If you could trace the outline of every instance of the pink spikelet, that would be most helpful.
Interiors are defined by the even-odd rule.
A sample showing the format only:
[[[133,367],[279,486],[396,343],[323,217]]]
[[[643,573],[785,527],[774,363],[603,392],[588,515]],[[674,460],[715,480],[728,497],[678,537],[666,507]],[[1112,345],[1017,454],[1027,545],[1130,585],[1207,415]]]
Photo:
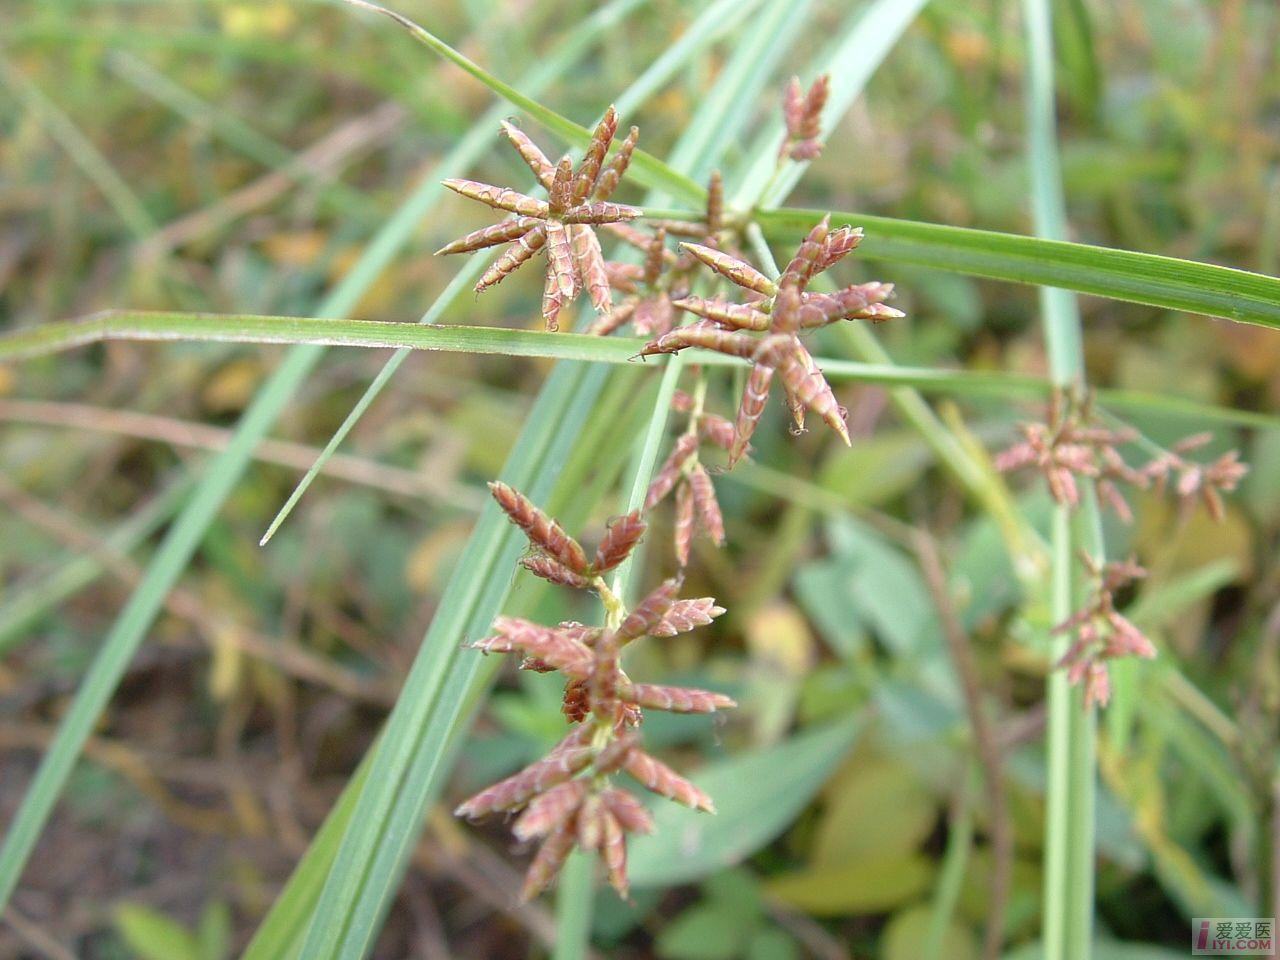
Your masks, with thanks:
[[[714,804],[709,796],[689,781],[661,762],[639,749],[633,749],[627,756],[623,769],[648,790],[688,807],[714,814]]]
[[[659,637],[674,636],[706,625],[725,612],[725,608],[717,606],[713,597],[676,600],[650,631],[650,636]]]
[[[596,552],[592,567],[596,574],[613,569],[630,555],[646,531],[647,525],[643,518],[639,509],[616,519],[611,523]]]
[[[493,482],[488,485],[495,500],[511,519],[525,534],[534,547],[541,550],[575,573],[584,574],[588,572],[589,565],[583,548],[563,530],[561,526],[536,507],[527,498],[506,484],[499,482]]]

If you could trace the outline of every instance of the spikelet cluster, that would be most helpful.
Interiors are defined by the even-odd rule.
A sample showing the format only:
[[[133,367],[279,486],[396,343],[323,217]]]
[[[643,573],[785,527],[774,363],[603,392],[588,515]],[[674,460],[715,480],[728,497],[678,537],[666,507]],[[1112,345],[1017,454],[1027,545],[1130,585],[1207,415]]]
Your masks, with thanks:
[[[594,226],[639,218],[642,210],[608,201],[628,167],[638,139],[638,128],[633,127],[613,159],[605,162],[619,123],[616,112],[611,105],[600,121],[576,170],[568,155],[554,165],[527,135],[507,121],[501,130],[547,192],[545,201],[509,189],[464,179],[448,179],[442,183],[455,192],[513,215],[500,223],[472,232],[441,248],[437,254],[461,253],[504,244],[511,244],[474,286],[477,293],[497,283],[541,252],[547,262],[541,313],[548,329],[558,329],[557,315],[585,290],[597,312],[607,315],[613,311],[609,275]]]
[[[1080,478],[1095,480],[1099,499],[1127,524],[1133,520],[1132,510],[1121,488],[1154,489],[1161,494],[1170,485],[1187,509],[1200,501],[1216,521],[1224,518],[1222,494],[1234,490],[1249,468],[1239,460],[1238,451],[1230,451],[1208,465],[1189,460],[1186,455],[1212,441],[1212,434],[1202,433],[1185,438],[1137,467],[1126,461],[1119,448],[1140,438],[1135,430],[1125,427],[1112,429],[1099,424],[1090,400],[1078,402],[1058,392],[1051,401],[1047,423],[1020,423],[1021,440],[998,454],[993,462],[1001,472],[1033,467],[1043,475],[1054,501],[1073,509],[1080,504]]]
[[[774,376],[781,380],[797,430],[804,430],[806,413],[811,410],[849,444],[845,413],[802,340],[801,334],[842,320],[863,319],[877,322],[904,315],[884,302],[892,294],[892,284],[874,282],[849,286],[828,295],[806,290],[812,279],[848,255],[862,239],[862,229],[845,226],[832,230],[826,216],[810,232],[776,282],[742,258],[707,245],[687,242],[680,246],[712,271],[746,291],[747,303],[690,296],[674,302],[676,307],[699,318],[645,344],[641,356],[675,352],[694,346],[748,360],[752,366],[739,407],[729,457],[731,467],[743,454],[762,415]]]
[[[637,798],[612,783],[615,774],[624,773],[649,791],[695,809],[715,812],[710,796],[643,749],[639,731],[645,710],[708,714],[736,705],[729,697],[710,691],[633,682],[621,668],[621,650],[643,637],[669,637],[707,624],[725,611],[710,598],[679,599],[680,578],[665,581],[627,611],[600,576],[625,561],[648,528],[639,510],[614,520],[591,555],[555,521],[512,487],[497,482],[489,486],[498,504],[527,537],[532,551],[521,562],[529,571],[558,584],[594,591],[606,605],[606,625],[597,628],[569,622],[550,627],[515,617],[498,617],[491,635],[470,645],[486,653],[512,653],[521,657],[521,669],[560,673],[566,678],[563,711],[573,728],[546,756],[461,803],[455,813],[472,819],[495,813],[518,814],[513,830],[519,840],[539,842],[521,895],[529,900],[551,884],[573,848],[598,852],[610,884],[625,898],[628,892],[626,835],[651,831],[652,818]]]
[[[643,255],[642,264],[608,261],[606,265],[613,287],[626,295],[610,316],[600,317],[588,332],[597,335],[608,335],[630,321],[636,334],[649,337],[664,335],[675,326],[678,314],[673,302],[688,295],[698,270],[698,261],[688,253],[677,254],[666,246],[668,237],[694,239],[718,247],[725,241],[723,180],[718,170],[712,172],[709,183],[705,208],[701,219],[685,221],[657,219],[645,221],[653,232],[646,232],[626,223],[616,223],[605,226],[608,231]]]
[[[674,546],[676,558],[682,568],[688,563],[692,541],[699,534],[705,535],[718,547],[723,545],[725,537],[724,521],[711,476],[699,457],[701,443],[708,442],[727,451],[732,447],[735,434],[733,424],[722,417],[702,411],[700,402],[683,391],[675,391],[671,408],[688,415],[688,428],[675,442],[669,455],[655,474],[646,495],[645,508],[652,509],[673,493],[675,501]]]
[[[1071,684],[1083,684],[1086,705],[1105,706],[1109,700],[1111,687],[1107,662],[1124,657],[1155,658],[1156,648],[1140,629],[1115,609],[1115,594],[1131,582],[1146,576],[1147,571],[1132,560],[1099,565],[1088,554],[1082,554],[1080,560],[1093,579],[1094,585],[1088,600],[1080,610],[1054,628],[1054,634],[1074,633],[1076,638],[1057,666],[1067,670]]]
[[[780,149],[780,157],[800,161],[814,160],[821,152],[821,114],[829,95],[829,75],[818,76],[806,93],[798,77],[792,77],[785,90],[783,111],[786,128],[786,137]]]

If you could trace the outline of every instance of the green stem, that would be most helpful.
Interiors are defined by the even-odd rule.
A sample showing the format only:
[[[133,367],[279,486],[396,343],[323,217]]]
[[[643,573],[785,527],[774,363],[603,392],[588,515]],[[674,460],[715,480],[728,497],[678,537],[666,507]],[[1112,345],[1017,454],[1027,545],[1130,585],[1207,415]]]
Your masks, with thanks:
[[[588,951],[595,883],[595,855],[576,849],[566,863],[559,878],[556,905],[556,937],[553,953],[554,960],[583,960]]]
[[[1043,892],[1043,956],[1048,960],[1088,960],[1093,934],[1096,770],[1096,714],[1059,668],[1051,670],[1048,682],[1048,761],[1045,876]],[[1059,240],[1066,239],[1066,217],[1056,142],[1051,8],[1046,0],[1023,0],[1027,43],[1027,134],[1034,227],[1038,236]],[[1051,606],[1054,624],[1070,617],[1078,596],[1075,550],[1077,544],[1101,562],[1102,548],[1101,526],[1091,486],[1086,488],[1080,513],[1074,519],[1068,508],[1060,505],[1053,516]],[[1040,296],[1051,379],[1061,390],[1082,390],[1085,380],[1080,314],[1073,293],[1043,286]],[[1067,650],[1071,638],[1062,635],[1051,640],[1051,661],[1056,664]]]

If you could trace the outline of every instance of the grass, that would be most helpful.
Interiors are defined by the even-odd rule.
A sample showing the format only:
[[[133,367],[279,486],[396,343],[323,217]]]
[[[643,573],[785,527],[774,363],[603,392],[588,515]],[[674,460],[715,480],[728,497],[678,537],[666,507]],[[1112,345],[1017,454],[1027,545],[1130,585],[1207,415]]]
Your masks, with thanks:
[[[239,615],[296,624],[296,600],[273,614],[271,572],[339,533],[315,533],[307,518],[341,499],[315,480],[340,444],[368,441],[410,397],[430,412],[411,429],[467,437],[460,486],[497,474],[574,527],[639,505],[664,451],[672,392],[696,378],[716,408],[729,413],[744,363],[706,352],[635,363],[643,339],[524,330],[528,293],[512,281],[474,307],[461,295],[490,261],[482,252],[453,270],[402,254],[455,215],[437,181],[496,163],[495,123],[513,110],[559,146],[582,147],[609,90],[625,116],[643,116],[647,135],[628,180],[650,213],[696,219],[710,170],[723,168],[755,262],[769,273],[826,209],[868,232],[857,256],[896,280],[912,320],[814,337],[814,355],[862,427],[879,426],[847,451],[786,437],[769,412],[748,481],[723,485],[726,511],[743,532],[725,553],[697,553],[691,575],[731,601],[718,649],[677,645],[636,655],[637,671],[718,677],[741,687],[746,719],[727,728],[728,751],[681,728],[653,733],[690,755],[714,753],[704,777],[731,795],[725,827],[670,823],[635,856],[645,886],[688,885],[686,894],[622,911],[598,895],[590,857],[570,861],[552,914],[535,905],[516,915],[566,959],[624,942],[698,960],[698,942],[755,957],[778,942],[831,955],[946,956],[984,907],[978,876],[993,847],[952,676],[929,611],[950,601],[980,660],[984,705],[1014,731],[1037,704],[1048,713],[1045,740],[1011,743],[1002,762],[1017,805],[1044,812],[1044,837],[1015,836],[1020,864],[1044,865],[1042,886],[1016,872],[1004,938],[1058,958],[1086,957],[1107,938],[1154,939],[1114,908],[1146,881],[1165,898],[1138,913],[1153,926],[1194,909],[1266,907],[1269,673],[1250,678],[1238,722],[1229,703],[1234,670],[1271,650],[1262,595],[1229,624],[1214,603],[1266,581],[1267,481],[1210,536],[1188,515],[1158,526],[1159,505],[1143,499],[1134,532],[1103,528],[1092,498],[1078,516],[1022,493],[992,469],[987,449],[1007,434],[1014,402],[1038,406],[1052,390],[1096,381],[1095,402],[1138,423],[1155,450],[1204,425],[1243,431],[1262,477],[1273,477],[1275,426],[1257,363],[1280,320],[1280,280],[1208,261],[1274,264],[1274,251],[1238,257],[1239,225],[1196,208],[1176,244],[1169,186],[1080,165],[1107,133],[1109,36],[1086,4],[1023,3],[1024,58],[1009,60],[1009,14],[952,3],[718,3],[687,10],[655,37],[644,0],[621,0],[562,21],[541,4],[495,36],[490,19],[463,4],[400,27],[344,9],[304,6],[287,15],[331,25],[322,64],[303,46],[192,32],[176,7],[141,31],[117,27],[130,5],[111,1],[84,25],[54,14],[23,25],[2,51],[23,149],[46,134],[123,242],[141,244],[177,212],[161,190],[130,184],[134,163],[77,121],[76,88],[55,89],[33,50],[103,41],[150,52],[164,42],[277,71],[324,70],[415,106],[411,150],[335,183],[296,163],[293,131],[244,117],[193,71],[180,83],[145,59],[115,50],[105,62],[129,84],[104,91],[103,116],[129,109],[141,84],[160,101],[147,123],[197,131],[181,149],[197,171],[208,159],[288,174],[328,232],[268,216],[281,248],[323,235],[295,276],[248,258],[219,264],[221,277],[243,280],[244,308],[208,294],[207,246],[169,251],[159,273],[114,292],[119,307],[76,319],[82,301],[50,288],[40,320],[0,332],[0,370],[47,379],[68,368],[82,387],[132,350],[227,368],[212,399],[233,389],[237,366],[289,346],[271,373],[245,391],[228,445],[102,536],[112,551],[139,552],[167,521],[137,585],[87,661],[0,845],[0,902],[27,911],[18,882],[47,870],[32,854],[66,829],[53,814],[91,740],[135,693],[114,701],[172,590],[190,578],[235,585]],[[501,613],[594,617],[514,572],[522,544],[490,503],[473,523],[427,507],[393,521],[366,503],[334,520],[381,542],[423,522],[438,537],[403,565],[431,584],[426,636],[394,655],[399,694],[388,717],[360,717],[344,779],[308,808],[329,811],[277,896],[244,913],[240,941],[249,960],[377,955],[406,923],[402,885],[425,848],[470,849],[430,813],[476,766],[508,764],[555,728],[555,697],[533,679],[493,690],[499,665],[460,648]],[[1132,614],[1161,639],[1161,661],[1117,673],[1115,701],[1102,725],[1052,664],[1068,641],[1044,635],[1082,601],[1077,548],[1098,557],[1135,551],[1169,558],[1134,599]],[[912,106],[931,96],[960,119],[1008,107],[1007,86],[1025,101],[1026,172],[1017,192],[962,172],[993,143],[974,126],[935,156]],[[0,649],[28,669],[33,624],[75,624],[69,604],[101,576],[102,563],[57,552],[0,607]],[[778,76],[835,74],[827,122],[843,134],[815,164],[776,164]],[[310,472],[264,483],[254,447],[305,408],[325,411],[310,428],[324,446]],[[389,668],[352,639],[401,621],[416,603],[382,568],[371,580],[398,599],[317,653],[375,673]],[[949,579],[944,591],[923,590],[902,525],[936,529]],[[1224,373],[1194,355],[1203,319],[1224,317],[1241,345]],[[929,158],[892,171],[867,141],[868,103],[904,111],[875,134]],[[623,596],[666,561],[655,541],[614,582]],[[1208,665],[1199,638],[1224,629],[1239,639],[1230,666]],[[768,785],[804,758],[805,784],[780,806]],[[1160,146],[1201,152],[1201,171],[1225,170],[1226,144]],[[237,546],[283,500],[253,560]],[[1043,342],[1027,324],[1023,286],[1038,287]],[[972,200],[957,226],[933,179]],[[920,831],[947,809],[945,845],[934,851]],[[305,91],[280,98],[302,120],[319,109]],[[1206,838],[1216,824],[1234,840],[1228,863]],[[262,692],[240,671],[235,695],[252,704]],[[410,170],[418,185],[378,224]],[[875,776],[892,780],[896,802],[877,799]],[[1186,793],[1171,789],[1170,770],[1192,770]],[[1068,242],[1068,205],[1089,227]],[[687,866],[663,879],[675,842]],[[418,324],[350,317],[422,314]],[[24,481],[48,485],[51,475],[27,465]],[[1222,21],[1224,38],[1259,24]],[[423,72],[420,85],[398,75],[403,63]],[[632,30],[655,56],[628,51]],[[687,854],[705,829],[706,856]],[[1231,757],[1211,764],[1216,737]],[[431,377],[409,376],[429,356]],[[445,935],[463,935],[449,910]]]

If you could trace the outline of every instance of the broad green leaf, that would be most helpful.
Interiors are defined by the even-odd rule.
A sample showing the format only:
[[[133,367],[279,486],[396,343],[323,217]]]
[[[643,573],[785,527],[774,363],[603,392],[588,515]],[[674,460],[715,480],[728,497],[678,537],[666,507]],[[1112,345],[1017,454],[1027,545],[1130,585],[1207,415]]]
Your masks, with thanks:
[[[664,927],[655,944],[657,955],[668,960],[730,960],[741,955],[752,929],[743,926],[725,905],[714,902],[704,902],[687,909]]]
[[[802,733],[774,747],[748,752],[704,767],[691,778],[715,799],[718,813],[712,816],[664,802],[655,809],[655,833],[633,841],[628,864],[632,882],[637,887],[674,884],[691,881],[742,861],[780,834],[812,799],[853,743],[865,724],[857,715],[823,729]]]

